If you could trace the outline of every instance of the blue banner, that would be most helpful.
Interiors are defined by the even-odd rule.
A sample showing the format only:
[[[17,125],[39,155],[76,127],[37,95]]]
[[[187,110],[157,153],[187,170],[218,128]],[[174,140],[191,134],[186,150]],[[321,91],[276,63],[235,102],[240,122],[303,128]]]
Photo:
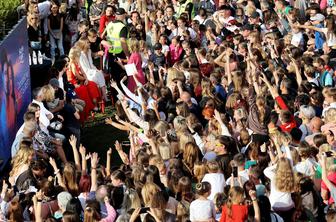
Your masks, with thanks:
[[[0,44],[0,158],[6,162],[10,159],[11,153],[11,146],[17,131],[23,122],[23,116],[31,100],[30,78],[29,59],[27,24],[26,18],[22,18],[18,23]]]

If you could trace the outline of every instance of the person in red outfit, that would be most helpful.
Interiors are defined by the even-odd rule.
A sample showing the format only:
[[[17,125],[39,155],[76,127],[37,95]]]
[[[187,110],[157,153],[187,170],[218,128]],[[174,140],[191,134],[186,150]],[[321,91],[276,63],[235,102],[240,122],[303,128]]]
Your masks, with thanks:
[[[101,16],[99,24],[99,31],[100,35],[102,35],[108,23],[115,20],[115,14],[114,16],[115,11],[113,6],[111,5],[107,5],[105,10],[105,14]]]
[[[86,120],[92,110],[98,110],[97,104],[100,98],[100,93],[97,85],[93,82],[88,80],[86,75],[79,65],[80,51],[78,48],[73,47],[69,53],[70,62],[69,64],[69,68],[67,72],[67,76],[68,82],[72,84],[75,88],[75,91],[79,98],[85,101],[85,106],[83,111],[81,114],[81,120],[84,121]]]
[[[243,188],[237,186],[231,187],[229,192],[229,196],[227,202],[223,207],[222,210],[222,214],[220,220],[220,222],[243,222],[247,220],[248,216],[248,206],[243,204],[244,200],[244,192]]]
[[[220,222],[243,222],[247,221],[248,217],[248,205],[244,204],[243,205],[244,199],[244,189],[240,187],[231,185],[231,186],[228,199],[226,203],[223,207],[222,210],[222,214],[220,220]],[[254,212],[254,217],[255,221],[260,221],[260,209],[257,201],[256,192],[254,189],[251,189],[248,194],[252,201],[253,208]],[[232,179],[232,183],[233,185],[233,181]]]

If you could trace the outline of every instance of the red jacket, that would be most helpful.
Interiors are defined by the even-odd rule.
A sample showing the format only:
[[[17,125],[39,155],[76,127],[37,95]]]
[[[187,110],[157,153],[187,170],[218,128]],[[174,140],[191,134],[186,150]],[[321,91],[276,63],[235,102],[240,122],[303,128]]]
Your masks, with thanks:
[[[288,133],[294,128],[297,126],[296,122],[293,115],[291,115],[290,121],[286,123],[281,124],[280,127],[283,132],[288,132]],[[281,96],[277,96],[275,99],[276,103],[277,103],[281,110],[289,110],[286,104],[282,98]]]

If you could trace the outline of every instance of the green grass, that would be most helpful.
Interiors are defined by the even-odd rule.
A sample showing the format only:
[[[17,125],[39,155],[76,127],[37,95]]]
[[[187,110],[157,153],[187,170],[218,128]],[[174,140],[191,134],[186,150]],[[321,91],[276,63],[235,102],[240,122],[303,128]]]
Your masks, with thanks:
[[[120,158],[114,146],[115,141],[118,140],[119,142],[123,141],[128,140],[128,135],[125,131],[121,131],[109,125],[105,125],[105,119],[109,117],[113,118],[115,111],[111,106],[106,108],[104,114],[98,113],[95,115],[95,119],[88,121],[83,129],[81,137],[81,142],[86,148],[88,152],[97,152],[100,158],[100,163],[105,165],[106,161],[106,153],[109,147],[111,147],[113,152],[112,153],[112,157],[111,166],[116,166],[122,163]]]

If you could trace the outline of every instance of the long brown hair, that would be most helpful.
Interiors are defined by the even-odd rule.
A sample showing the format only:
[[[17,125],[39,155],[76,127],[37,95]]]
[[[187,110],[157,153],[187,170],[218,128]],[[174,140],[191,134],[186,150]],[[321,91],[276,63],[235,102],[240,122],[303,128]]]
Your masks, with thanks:
[[[199,155],[198,157],[199,151],[199,147],[193,142],[189,142],[187,143],[186,143],[183,154],[183,160],[184,162],[188,167],[191,171],[191,174],[194,168],[194,163],[199,160]]]
[[[20,204],[17,200],[12,200],[9,205],[7,215],[8,221],[23,222],[24,220],[23,216],[23,212],[22,208]]]
[[[64,183],[69,193],[73,196],[78,196],[79,192],[79,187],[78,189],[76,174],[76,170],[74,165],[70,163],[66,163],[64,167],[63,178]]]

